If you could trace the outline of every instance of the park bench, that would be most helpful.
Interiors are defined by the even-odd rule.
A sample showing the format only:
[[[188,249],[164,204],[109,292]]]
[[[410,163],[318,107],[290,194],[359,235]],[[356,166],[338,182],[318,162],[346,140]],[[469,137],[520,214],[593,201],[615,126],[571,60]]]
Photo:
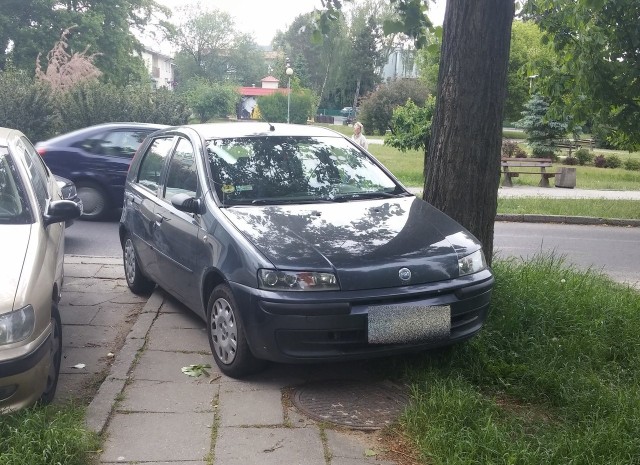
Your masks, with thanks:
[[[550,187],[549,178],[555,177],[559,173],[545,171],[547,168],[551,168],[553,160],[546,158],[501,158],[501,165],[503,176],[502,186],[511,187],[513,186],[511,178],[523,175],[540,175],[541,179],[538,186],[543,187]]]

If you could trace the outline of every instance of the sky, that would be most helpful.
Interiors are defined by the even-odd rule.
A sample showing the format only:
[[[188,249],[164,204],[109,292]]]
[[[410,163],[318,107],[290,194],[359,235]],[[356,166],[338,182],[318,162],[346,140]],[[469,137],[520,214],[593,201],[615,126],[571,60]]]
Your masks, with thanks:
[[[202,0],[201,4],[211,9],[217,9],[229,13],[235,20],[237,29],[243,32],[252,34],[259,45],[269,45],[278,30],[286,30],[296,17],[301,14],[322,8],[321,0]],[[445,0],[438,0],[429,3],[430,19],[437,25],[442,24],[444,13]],[[197,3],[197,0],[157,0],[172,9],[188,4]]]

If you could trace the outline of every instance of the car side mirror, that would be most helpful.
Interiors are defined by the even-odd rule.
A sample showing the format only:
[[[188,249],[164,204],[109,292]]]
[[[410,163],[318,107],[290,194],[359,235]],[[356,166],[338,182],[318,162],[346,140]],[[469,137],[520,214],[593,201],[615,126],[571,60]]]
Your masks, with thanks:
[[[60,200],[58,201],[52,201],[49,205],[44,217],[44,221],[45,227],[52,224],[69,221],[78,218],[82,213],[81,209],[75,202],[68,200]]]
[[[187,194],[183,193],[180,193],[175,195],[171,198],[171,202],[174,207],[179,210],[185,212],[190,213],[199,214],[201,210],[201,204],[200,200]]]

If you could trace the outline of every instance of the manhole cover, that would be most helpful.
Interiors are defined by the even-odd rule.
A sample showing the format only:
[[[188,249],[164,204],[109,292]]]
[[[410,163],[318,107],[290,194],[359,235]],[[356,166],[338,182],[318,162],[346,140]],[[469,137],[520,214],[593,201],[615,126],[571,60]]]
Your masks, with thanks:
[[[409,399],[404,389],[390,381],[372,382],[350,380],[332,380],[311,383],[296,387],[293,398],[293,402],[299,410],[314,419],[333,423],[357,429],[377,429],[387,426],[396,420],[404,409]]]

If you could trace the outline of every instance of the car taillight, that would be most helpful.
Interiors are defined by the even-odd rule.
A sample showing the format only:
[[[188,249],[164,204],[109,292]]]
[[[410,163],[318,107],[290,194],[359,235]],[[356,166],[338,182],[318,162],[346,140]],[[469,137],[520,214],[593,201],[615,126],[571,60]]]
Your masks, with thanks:
[[[46,152],[46,148],[42,147],[38,147],[40,148],[36,148],[37,153],[38,152],[40,156],[44,156]]]

